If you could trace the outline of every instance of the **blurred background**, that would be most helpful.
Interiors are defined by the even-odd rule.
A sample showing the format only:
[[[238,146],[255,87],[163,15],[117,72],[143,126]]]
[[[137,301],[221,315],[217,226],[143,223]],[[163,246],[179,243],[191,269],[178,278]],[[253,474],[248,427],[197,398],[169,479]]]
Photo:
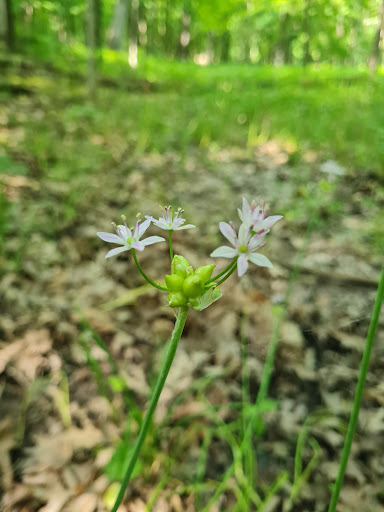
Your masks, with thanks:
[[[342,447],[383,256],[384,240],[384,0],[0,0],[0,499],[3,512],[105,512],[112,507],[176,318],[163,293],[146,287],[128,252],[106,261],[107,245],[96,237],[96,231],[109,231],[124,213],[130,226],[138,213],[160,217],[159,204],[184,208],[184,218],[198,228],[174,233],[174,252],[185,256],[194,267],[214,262],[208,255],[224,242],[217,223],[232,220],[239,226],[237,211],[243,198],[267,201],[272,215],[285,215],[273,228],[262,251],[274,264],[273,270],[253,266],[240,280],[235,274],[222,286],[223,298],[201,313],[192,311],[135,474],[119,512],[202,512],[206,511],[325,512]],[[384,362],[384,332],[381,318],[354,446],[339,504],[338,512],[374,512],[383,510]],[[139,255],[141,264],[151,279],[162,279],[170,267],[166,244],[155,244]],[[147,233],[162,235],[152,226]],[[227,262],[217,260],[219,271]]]

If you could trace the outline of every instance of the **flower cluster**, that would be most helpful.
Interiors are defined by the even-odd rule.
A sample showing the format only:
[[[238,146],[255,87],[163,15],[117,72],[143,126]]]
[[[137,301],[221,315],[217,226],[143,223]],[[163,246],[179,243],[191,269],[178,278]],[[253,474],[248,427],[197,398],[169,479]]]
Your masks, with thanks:
[[[234,247],[222,246],[211,253],[211,257],[237,258],[237,267],[239,278],[247,271],[249,261],[259,266],[268,267],[272,267],[272,264],[268,258],[261,254],[252,254],[266,244],[264,237],[269,233],[270,228],[283,216],[268,216],[268,208],[264,208],[262,200],[256,208],[254,200],[250,205],[244,197],[242,210],[238,209],[239,217],[242,222],[237,235],[233,222],[226,223],[221,221],[219,225],[221,232],[224,236]]]
[[[184,257],[179,255],[173,256],[172,243],[172,232],[196,227],[190,224],[185,225],[185,220],[182,216],[184,211],[180,208],[173,214],[171,205],[162,209],[162,216],[157,220],[151,216],[145,215],[146,220],[141,222],[138,214],[135,227],[128,228],[125,216],[122,216],[123,224],[117,225],[112,223],[115,233],[98,232],[97,234],[103,241],[120,245],[106,253],[106,259],[125,251],[131,250],[135,262],[140,272],[147,281],[158,289],[168,292],[168,302],[171,307],[188,306],[200,311],[222,296],[217,286],[227,279],[237,269],[239,277],[247,271],[249,261],[257,265],[265,267],[272,267],[270,260],[265,256],[255,252],[266,244],[265,239],[271,228],[283,216],[268,216],[268,208],[265,208],[262,200],[257,207],[253,200],[250,205],[247,200],[243,197],[243,208],[238,210],[239,216],[242,223],[237,234],[233,222],[219,222],[220,231],[233,247],[222,246],[211,252],[211,257],[221,257],[233,259],[228,267],[222,272],[211,278],[215,265],[210,264],[194,269]],[[141,239],[151,223],[161,229],[168,231],[171,260],[171,274],[164,276],[165,286],[156,283],[149,279],[142,269],[137,259],[135,251],[143,251],[146,246],[166,240],[160,236],[151,236],[142,240]]]

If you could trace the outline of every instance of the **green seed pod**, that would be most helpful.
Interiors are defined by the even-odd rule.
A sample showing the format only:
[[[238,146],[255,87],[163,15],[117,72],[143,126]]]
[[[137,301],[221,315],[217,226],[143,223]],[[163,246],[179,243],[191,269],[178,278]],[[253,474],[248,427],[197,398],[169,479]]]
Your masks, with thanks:
[[[171,274],[173,275],[165,275],[165,283],[167,288],[170,292],[181,291],[182,291],[184,279],[182,276],[175,274]]]
[[[196,269],[195,273],[203,284],[207,281],[209,280],[216,265],[213,264],[209,264],[198,268]]]
[[[181,292],[179,291],[175,291],[177,292],[171,292],[168,296],[168,300],[169,306],[174,307],[180,307],[186,305],[186,304],[188,300],[186,296]]]
[[[189,298],[196,298],[201,296],[204,292],[203,286],[198,276],[194,275],[191,275],[185,279],[183,285],[183,291],[185,295]]]
[[[183,257],[179,255],[174,256],[174,257],[171,265],[172,273],[183,277],[187,277],[187,268],[190,267],[190,263]]]

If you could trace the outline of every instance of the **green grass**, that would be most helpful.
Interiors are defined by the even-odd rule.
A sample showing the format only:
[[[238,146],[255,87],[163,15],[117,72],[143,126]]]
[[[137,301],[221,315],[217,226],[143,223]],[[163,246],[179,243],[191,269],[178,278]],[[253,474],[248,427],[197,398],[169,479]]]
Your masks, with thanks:
[[[278,67],[223,64],[203,67],[190,62],[175,62],[140,56],[138,69],[133,70],[128,67],[126,54],[104,49],[98,70],[102,75],[114,79],[121,89],[101,90],[95,109],[84,102],[84,97],[72,100],[70,108],[65,112],[65,119],[83,119],[97,127],[101,125],[106,130],[125,131],[129,141],[134,137],[139,150],[163,152],[172,148],[181,151],[191,144],[208,146],[214,143],[220,147],[256,145],[265,140],[276,139],[287,142],[299,152],[311,149],[352,169],[366,171],[374,171],[382,175],[384,160],[384,102],[382,94],[384,83],[384,72],[381,68],[375,76],[370,76],[366,68],[333,67],[328,65],[314,65],[306,68],[289,66]],[[84,47],[68,48],[55,59],[55,66],[65,71],[86,72],[86,55]],[[44,143],[45,135],[43,130],[36,143],[47,152],[48,148]],[[148,80],[154,88],[142,89],[138,80]]]
[[[352,169],[372,170],[381,174],[384,161],[384,113],[382,93],[384,78],[380,74],[370,79],[366,70],[324,67],[304,69],[283,67],[279,68],[231,65],[200,67],[190,63],[167,63],[146,59],[136,71],[134,76],[147,79],[159,85],[158,93],[151,95],[129,93],[129,103],[121,94],[119,112],[138,121],[142,140],[145,150],[161,152],[172,147],[183,151],[189,144],[209,146],[216,143],[219,147],[256,145],[269,139],[278,139],[283,142],[287,142],[299,152],[311,149]],[[109,90],[100,95],[100,101],[108,103]],[[108,73],[109,65],[105,62],[103,72]],[[126,81],[133,77],[125,71]]]
[[[17,206],[8,207],[7,196],[0,200],[0,238],[4,239],[8,232],[22,232],[26,240],[33,231],[36,218],[42,219],[41,228],[48,237],[55,238],[58,231],[72,227],[85,203],[94,203],[99,176],[105,180],[110,172],[114,181],[134,170],[136,164],[145,153],[162,154],[172,152],[180,157],[179,170],[183,171],[188,154],[197,147],[201,161],[207,172],[220,172],[206,156],[222,149],[238,148],[251,162],[255,147],[271,140],[276,141],[289,152],[289,162],[295,170],[290,179],[300,192],[294,204],[287,205],[284,213],[291,220],[306,218],[311,210],[310,198],[313,175],[308,164],[304,164],[304,173],[299,168],[309,150],[315,153],[319,162],[332,158],[345,167],[347,175],[363,181],[372,178],[377,181],[372,193],[362,197],[362,203],[369,211],[370,224],[361,236],[378,253],[384,241],[382,226],[382,207],[384,188],[380,183],[384,175],[384,100],[382,94],[384,79],[382,71],[371,78],[366,69],[323,66],[303,68],[295,67],[267,67],[226,64],[202,67],[190,62],[171,62],[142,57],[136,70],[128,69],[125,54],[105,50],[99,71],[115,80],[118,87],[99,87],[97,100],[93,103],[88,100],[85,81],[48,73],[32,59],[30,72],[20,72],[19,66],[24,57],[18,56],[1,80],[24,85],[32,90],[33,94],[28,101],[7,95],[6,105],[12,105],[8,119],[9,130],[23,130],[23,136],[17,144],[17,151],[34,157],[39,171],[33,178],[52,184],[57,183],[60,199],[59,209],[54,198],[44,198],[30,205],[21,231],[19,225],[20,213]],[[28,175],[28,168],[9,155],[13,145],[12,138],[0,142],[0,172]],[[67,48],[65,55],[58,56],[54,65],[66,72],[85,70],[84,56]],[[333,199],[324,203],[325,223],[343,212],[343,201]],[[169,190],[168,180],[159,178],[155,191],[149,188],[148,194],[169,201],[174,199]],[[15,261],[17,270],[22,263],[22,243],[18,254],[10,254],[3,246],[2,255]],[[153,82],[153,89],[142,88],[140,80]]]

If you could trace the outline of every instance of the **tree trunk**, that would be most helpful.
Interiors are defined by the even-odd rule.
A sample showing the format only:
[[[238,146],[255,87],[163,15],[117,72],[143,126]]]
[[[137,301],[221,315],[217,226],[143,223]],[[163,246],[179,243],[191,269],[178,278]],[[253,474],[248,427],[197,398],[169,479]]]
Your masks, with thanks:
[[[103,11],[103,7],[102,0],[95,0],[95,44],[97,49],[101,48],[103,44],[102,25]]]
[[[184,0],[183,12],[182,14],[180,32],[178,52],[178,56],[182,59],[187,59],[189,52],[189,48],[191,36],[190,32],[191,18],[191,6],[189,0]]]
[[[211,30],[206,33],[206,48],[207,64],[211,64],[213,63],[214,55],[214,34]]]
[[[384,33],[384,0],[383,0],[379,12],[379,21],[377,30],[374,39],[371,54],[368,60],[368,64],[371,71],[375,71],[377,67],[380,55],[381,47],[381,43],[383,39]]]
[[[311,31],[310,22],[310,18],[309,13],[311,0],[306,0],[304,10],[303,31],[306,35],[306,39],[304,45],[303,61],[302,62],[303,66],[307,66],[311,61],[310,48]]]
[[[165,27],[164,42],[164,46],[165,54],[169,57],[171,57],[174,49],[172,44],[173,40],[172,33],[172,9],[170,0],[165,0]]]
[[[221,38],[221,51],[220,60],[223,62],[228,62],[229,60],[231,37],[229,30],[226,30],[222,33]]]
[[[12,5],[12,0],[0,0],[0,39],[3,39],[5,41],[8,51],[11,52],[14,50],[14,19]]]
[[[96,12],[97,6],[96,4],[97,0],[88,0],[87,13],[87,32],[86,36],[88,49],[88,61],[87,78],[89,95],[91,99],[95,99],[96,89],[96,66],[97,62],[96,55],[96,21],[97,17]]]
[[[147,46],[147,11],[145,3],[143,0],[140,0],[139,3],[138,22],[139,38],[138,42],[140,47],[146,48]]]
[[[275,65],[284,64],[288,64],[290,60],[290,53],[291,39],[288,34],[289,14],[287,13],[282,13],[279,18],[280,26],[280,30],[279,39],[275,47],[274,54],[274,61]]]
[[[247,35],[244,40],[243,49],[243,61],[246,63],[250,63],[251,61],[250,55],[251,49],[251,47],[250,36]]]
[[[115,50],[119,50],[121,48],[125,33],[126,26],[126,22],[128,7],[127,0],[116,0],[112,20],[107,32],[107,43],[110,48]]]
[[[153,6],[151,2],[150,8],[145,10],[146,30],[146,51],[147,55],[155,53],[156,45],[156,32],[158,16],[158,11]]]
[[[128,18],[129,34],[128,60],[129,66],[136,69],[138,62],[138,26],[139,4],[139,0],[131,0]]]

